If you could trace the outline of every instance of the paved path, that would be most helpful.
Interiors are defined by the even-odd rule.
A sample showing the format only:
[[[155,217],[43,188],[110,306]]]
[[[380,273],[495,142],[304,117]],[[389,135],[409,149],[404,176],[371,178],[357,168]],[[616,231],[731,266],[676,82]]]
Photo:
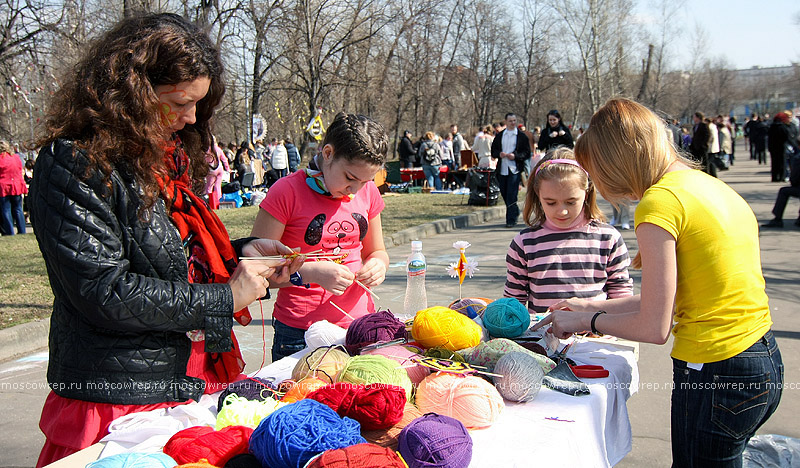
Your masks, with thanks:
[[[800,348],[800,251],[800,230],[791,224],[799,205],[794,198],[787,208],[787,227],[782,230],[763,230],[761,234],[762,262],[775,325],[774,329],[784,357],[787,385],[780,408],[760,432],[779,434],[800,438],[800,427],[794,418],[800,413]],[[509,243],[516,231],[503,228],[501,219],[478,226],[465,228],[423,239],[424,252],[429,263],[427,288],[429,305],[446,305],[458,296],[458,283],[445,272],[446,265],[457,260],[457,252],[451,244],[458,240],[468,240],[472,245],[466,253],[479,261],[477,276],[464,281],[463,296],[501,297],[505,271],[504,256]],[[39,413],[47,391],[45,380],[46,353],[38,353],[0,365],[0,406],[8,410],[0,425],[4,437],[0,439],[0,466],[33,466],[43,441],[37,427]],[[669,421],[669,386],[671,382],[670,347],[643,344],[640,349],[641,388],[628,403],[634,438],[632,451],[618,467],[670,466]],[[730,171],[720,175],[748,201],[761,222],[769,221],[771,207],[780,184],[769,183],[768,168],[742,160]],[[263,311],[266,324],[262,330],[260,319],[261,307],[250,307],[255,320],[250,326],[237,328],[237,334],[244,349],[248,372],[257,369],[261,362],[264,347],[268,363],[272,331],[268,324],[271,317],[271,303],[263,302]],[[404,260],[410,250],[408,243],[388,249],[392,262],[386,282],[376,289],[379,307],[401,310],[405,287]],[[623,235],[631,251],[637,251],[633,231],[624,231]],[[638,288],[638,272],[632,272]]]

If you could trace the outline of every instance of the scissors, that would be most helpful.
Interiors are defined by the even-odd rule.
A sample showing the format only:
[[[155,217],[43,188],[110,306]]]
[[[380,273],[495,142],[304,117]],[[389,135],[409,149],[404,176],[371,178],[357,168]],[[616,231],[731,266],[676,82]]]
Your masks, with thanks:
[[[604,378],[609,376],[609,371],[602,366],[598,365],[569,365],[575,375],[580,378]]]

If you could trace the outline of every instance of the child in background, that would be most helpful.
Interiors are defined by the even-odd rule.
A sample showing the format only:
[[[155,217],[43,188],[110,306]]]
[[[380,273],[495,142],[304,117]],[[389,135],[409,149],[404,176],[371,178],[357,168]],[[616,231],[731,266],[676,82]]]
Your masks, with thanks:
[[[504,296],[516,298],[528,307],[530,313],[541,313],[562,300],[575,297],[592,300],[631,296],[633,292],[632,281],[627,271],[630,261],[625,243],[618,231],[604,222],[604,218],[596,202],[596,191],[585,170],[575,161],[571,149],[562,147],[551,151],[535,168],[530,176],[523,214],[525,221],[530,227],[524,229],[512,240],[506,257],[507,275]]]
[[[357,280],[369,288],[384,282],[389,260],[383,240],[380,212],[385,205],[372,179],[385,162],[388,148],[388,136],[380,124],[365,116],[339,113],[327,131],[320,151],[309,163],[309,168],[280,179],[262,202],[252,232],[253,236],[271,239],[281,239],[288,245],[300,248],[301,253],[319,251],[343,256],[343,263],[324,260],[306,262],[290,283],[272,285],[280,288],[273,314],[275,336],[272,352],[273,362],[305,348],[304,333],[312,323],[323,320],[345,327],[354,319],[374,311],[374,304],[369,293],[353,281]],[[343,314],[336,306],[348,312],[350,316]]]

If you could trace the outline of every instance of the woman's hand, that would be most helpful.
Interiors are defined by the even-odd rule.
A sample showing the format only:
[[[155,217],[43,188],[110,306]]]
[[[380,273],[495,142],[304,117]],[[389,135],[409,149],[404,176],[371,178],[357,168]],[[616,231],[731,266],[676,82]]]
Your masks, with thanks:
[[[233,294],[234,304],[234,311],[240,310],[260,298],[266,295],[269,284],[268,277],[274,274],[275,268],[266,261],[254,260],[247,260],[239,263],[227,283],[231,288]]]
[[[547,325],[551,325],[548,331],[560,339],[566,339],[574,333],[588,330],[591,326],[591,319],[594,313],[588,312],[577,312],[565,310],[552,310],[549,316],[537,323],[531,330],[535,331]]]
[[[563,130],[559,130],[558,135],[561,136],[565,135],[566,132]]]
[[[296,251],[276,240],[270,239],[256,239],[246,244],[242,250],[243,256],[248,257],[264,256],[287,255],[293,254]],[[306,257],[301,255],[291,259],[286,259],[280,264],[276,266],[273,274],[268,277],[272,283],[279,284],[289,282],[290,275],[298,271],[304,262]]]
[[[372,257],[366,261],[356,275],[356,279],[366,286],[369,287],[373,287],[379,285],[385,280],[385,276],[387,269],[386,263],[381,259]]]
[[[327,261],[322,261],[307,265],[308,272],[304,268],[303,276],[306,281],[318,284],[323,288],[335,295],[342,295],[348,287],[354,283],[355,276],[349,268],[343,265]]]
[[[585,299],[571,298],[570,299],[564,300],[553,305],[548,308],[548,312],[556,310],[561,310],[585,312],[593,312],[598,310],[598,301],[590,301]]]
[[[558,132],[553,131],[548,135],[552,138],[554,138],[558,136]]]

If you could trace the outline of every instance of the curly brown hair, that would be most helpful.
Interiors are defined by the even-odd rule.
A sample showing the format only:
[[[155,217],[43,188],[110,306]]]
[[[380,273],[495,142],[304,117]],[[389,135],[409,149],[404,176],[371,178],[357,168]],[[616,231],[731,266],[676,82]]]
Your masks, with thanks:
[[[124,166],[141,186],[143,212],[153,206],[159,195],[158,178],[167,174],[164,160],[165,142],[171,138],[171,131],[163,122],[159,107],[159,100],[154,88],[159,85],[176,84],[207,76],[211,82],[208,93],[196,104],[196,121],[177,132],[190,159],[189,175],[198,193],[208,169],[204,156],[212,141],[211,126],[214,110],[224,95],[223,67],[219,51],[204,32],[179,15],[161,13],[140,15],[122,20],[94,41],[69,75],[51,103],[46,122],[46,133],[38,143],[43,146],[58,138],[73,140],[77,149],[83,150],[89,161],[86,178],[94,171],[102,172],[108,185],[114,167]]]
[[[364,161],[370,164],[381,166],[385,163],[388,151],[388,137],[384,128],[381,124],[367,116],[355,114],[348,114],[339,112],[326,132],[321,148],[328,144],[333,145],[335,157],[343,157],[349,161],[357,160]]]

